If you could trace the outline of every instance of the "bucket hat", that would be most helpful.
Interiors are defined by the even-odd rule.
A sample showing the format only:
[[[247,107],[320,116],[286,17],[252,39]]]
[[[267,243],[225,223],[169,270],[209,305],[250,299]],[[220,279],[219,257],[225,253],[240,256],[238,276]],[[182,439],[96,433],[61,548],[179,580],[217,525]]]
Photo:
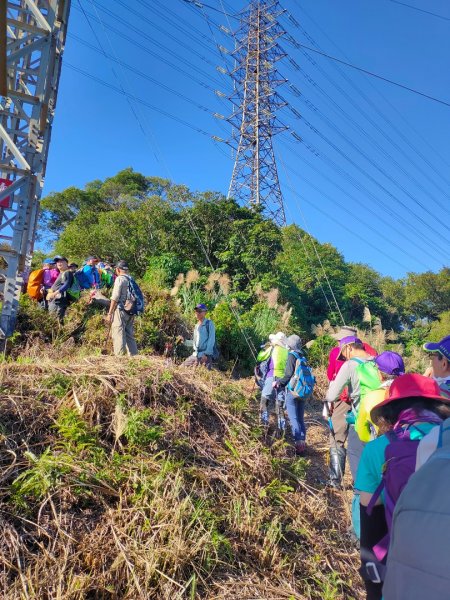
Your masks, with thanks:
[[[275,334],[270,334],[269,336],[269,340],[272,345],[276,345],[280,346],[284,348],[287,348],[287,340],[286,335],[282,332],[278,332]]]
[[[362,341],[354,335],[350,335],[340,339],[339,343],[339,347],[340,351],[337,357],[337,360],[341,358],[342,351],[344,347],[350,344],[357,343],[362,344]]]
[[[292,349],[293,350],[297,349],[300,350],[302,346],[302,342],[300,337],[298,335],[294,334],[290,336],[289,336],[286,341],[288,348]]]
[[[379,418],[380,409],[390,403],[407,398],[420,398],[432,400],[439,400],[445,403],[450,403],[450,398],[443,396],[438,384],[434,379],[415,373],[403,375],[394,380],[389,388],[389,392],[385,400],[373,408],[371,412],[371,420]]]
[[[331,335],[330,337],[334,338],[335,340],[339,341],[344,338],[350,336],[355,336],[357,333],[357,329],[353,327],[349,326],[342,326],[338,332]]]

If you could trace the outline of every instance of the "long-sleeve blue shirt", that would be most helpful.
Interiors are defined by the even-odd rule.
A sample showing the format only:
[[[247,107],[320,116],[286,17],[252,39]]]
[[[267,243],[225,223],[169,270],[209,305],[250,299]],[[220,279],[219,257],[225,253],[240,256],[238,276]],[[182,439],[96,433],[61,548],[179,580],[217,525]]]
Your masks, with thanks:
[[[96,266],[94,265],[85,265],[80,273],[82,274],[81,281],[81,286],[85,289],[96,288],[100,288],[100,275]]]
[[[197,323],[194,329],[193,344],[194,356],[200,358],[204,355],[213,356],[215,343],[215,327],[212,321],[206,318],[201,324]]]

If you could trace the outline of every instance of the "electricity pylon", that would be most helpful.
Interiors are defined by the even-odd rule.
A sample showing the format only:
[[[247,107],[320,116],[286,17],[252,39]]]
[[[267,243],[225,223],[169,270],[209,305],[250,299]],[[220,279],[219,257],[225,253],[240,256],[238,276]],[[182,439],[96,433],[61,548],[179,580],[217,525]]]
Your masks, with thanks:
[[[231,72],[234,82],[234,92],[231,98],[233,105],[233,113],[228,119],[233,128],[231,143],[237,151],[228,196],[243,204],[260,209],[264,215],[272,219],[279,225],[286,225],[286,220],[272,140],[274,135],[286,129],[276,118],[276,111],[286,104],[277,93],[276,89],[287,81],[278,74],[276,63],[286,55],[279,46],[278,41],[285,33],[278,21],[279,17],[284,11],[277,0],[252,0],[246,10],[241,13],[241,26],[235,34],[235,49],[233,53],[236,68]]]
[[[70,6],[70,0],[7,0],[0,2],[0,278],[2,308],[0,319],[0,341],[10,336],[14,329],[19,297],[25,271],[30,265],[36,230],[41,192],[43,186],[61,68],[61,59],[65,43]]]

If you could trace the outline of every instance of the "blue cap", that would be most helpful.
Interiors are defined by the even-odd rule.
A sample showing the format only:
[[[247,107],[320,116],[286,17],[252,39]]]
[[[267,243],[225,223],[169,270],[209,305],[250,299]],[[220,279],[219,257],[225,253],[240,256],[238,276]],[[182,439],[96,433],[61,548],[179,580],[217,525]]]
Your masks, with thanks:
[[[206,305],[202,303],[200,303],[196,305],[194,309],[196,311],[207,311],[208,309]]]
[[[43,264],[55,264],[55,259],[51,258],[47,258],[43,260]]]
[[[438,352],[444,356],[450,361],[450,335],[443,338],[443,339],[436,343],[429,342],[424,344],[423,347],[426,351],[431,352]]]

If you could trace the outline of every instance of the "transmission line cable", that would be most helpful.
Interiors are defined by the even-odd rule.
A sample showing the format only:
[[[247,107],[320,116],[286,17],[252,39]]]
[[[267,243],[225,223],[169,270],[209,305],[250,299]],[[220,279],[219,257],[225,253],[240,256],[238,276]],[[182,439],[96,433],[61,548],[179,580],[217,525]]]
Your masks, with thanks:
[[[351,78],[350,80],[345,72],[336,64],[330,63],[333,67],[365,100],[371,107],[389,126],[428,166],[437,175],[445,182],[447,186],[450,185],[448,180],[444,178],[442,172],[438,170],[416,146],[411,143],[394,121],[388,118],[384,112],[380,110],[377,104],[371,100]],[[426,138],[408,121],[404,115],[374,84],[369,78],[368,83],[377,93],[403,121],[442,161],[448,168],[450,165],[438,150],[430,144]],[[348,58],[342,50],[304,8],[300,6],[300,9],[314,25],[343,56],[348,60]],[[321,49],[317,43],[307,31],[296,21],[295,25],[306,37],[315,46]]]
[[[344,326],[346,323],[330,283],[325,269],[315,244],[314,239],[310,231],[302,210],[300,206],[298,206],[300,214],[302,215],[305,230],[310,240],[315,252],[329,288],[336,307],[340,318]],[[301,243],[308,261],[311,272],[315,275],[330,311],[333,316],[337,314],[332,307],[323,287],[319,276],[310,257],[309,252],[301,235],[297,236]],[[279,155],[279,159],[285,172],[287,178],[289,178],[286,168],[282,160]],[[290,207],[287,205],[286,207],[290,215],[293,222],[295,222]]]
[[[447,210],[443,203],[432,195],[428,191],[420,182],[397,161],[395,157],[385,150],[381,144],[366,130],[351,120],[352,125],[363,139],[368,140],[387,158],[390,164],[394,164],[407,178],[415,183],[417,187],[439,206],[443,211]],[[352,148],[357,150],[369,163],[375,165],[373,158],[368,155],[358,144],[350,139],[347,134],[336,125],[331,119],[309,100],[308,100],[301,94],[300,99],[312,110],[333,130],[339,134]],[[394,183],[410,196],[410,193],[390,176],[386,175],[387,171],[383,170],[388,179]],[[293,110],[293,114],[298,117],[298,111]],[[291,102],[288,106],[292,111],[293,107]],[[336,106],[342,110],[337,103]],[[377,170],[380,170],[377,165]],[[330,98],[333,103],[335,102]]]
[[[304,157],[290,149],[290,151],[298,157],[321,177],[327,181],[356,203],[356,206],[360,207],[360,201],[341,186],[333,179],[324,174],[323,170],[315,166],[314,163],[308,160]],[[369,204],[364,204],[364,210],[372,215],[375,219],[380,220],[383,225],[395,232],[400,236],[408,240],[417,247],[418,243],[417,238],[411,238],[406,235],[405,231],[400,230],[391,222],[387,220],[374,208]],[[382,231],[376,230],[376,234],[386,240],[386,242],[399,250],[409,258],[419,263],[428,270],[429,265],[425,263],[419,258],[413,256],[392,239],[384,235]],[[368,224],[355,214],[355,211],[351,211],[344,205],[337,200],[334,201],[345,211],[349,213],[353,218],[361,223],[365,227],[372,227]],[[291,170],[301,179],[302,179],[321,194],[325,196],[325,192],[307,179],[303,174],[301,175],[291,167]],[[440,264],[442,263],[429,254],[431,259]],[[427,248],[426,253],[430,250]],[[285,145],[287,143],[281,142]]]
[[[380,75],[333,56],[318,49],[306,45],[299,42],[297,42],[297,46],[294,46],[322,56],[356,70],[381,80],[415,94],[437,103],[450,107],[450,102],[430,95]]]
[[[351,164],[375,185],[386,193],[391,198],[402,205],[404,209],[410,212],[412,211],[411,207],[409,206],[397,196],[393,194],[381,183],[361,167],[339,147],[324,134],[311,124],[308,120],[304,119],[303,121],[308,128],[315,133],[341,156]],[[415,217],[419,220],[422,225],[431,231],[434,237],[436,236],[436,229],[426,221],[419,215],[415,212]],[[433,214],[429,215],[441,226],[444,226]],[[442,235],[440,236],[446,243],[450,243],[448,239]],[[375,168],[384,174],[382,169],[374,165]],[[426,213],[426,208],[422,206],[423,209]]]
[[[414,170],[420,171],[444,195],[448,194],[436,183],[435,178],[430,178],[423,170],[420,163],[413,162],[402,147],[392,138],[388,131],[393,130],[397,133],[402,140],[407,143],[412,150],[448,185],[450,184],[439,171],[437,171],[427,158],[411,144],[404,134],[399,129],[392,120],[388,118],[362,89],[337,65],[330,63],[331,65],[340,75],[363,99],[389,126],[388,129],[380,127],[367,113],[360,104],[355,101],[354,97],[349,95],[319,64],[310,57],[306,51],[302,51],[303,54],[313,66],[321,72],[324,77],[330,81],[334,89],[338,89],[347,100],[363,117],[367,119],[374,128],[393,146],[409,161],[414,165]],[[313,38],[298,22],[296,26],[303,34],[315,47],[320,48]],[[377,89],[369,80],[369,84],[373,89]],[[387,101],[383,94],[379,92],[382,98]],[[324,94],[326,94],[320,86],[315,86],[321,89]],[[304,70],[301,74],[305,75]],[[344,111],[337,105],[340,110]]]
[[[446,21],[450,21],[450,18],[421,8],[402,2],[398,0],[387,0],[389,1],[396,4],[401,5],[420,12],[423,13],[433,16]]]

